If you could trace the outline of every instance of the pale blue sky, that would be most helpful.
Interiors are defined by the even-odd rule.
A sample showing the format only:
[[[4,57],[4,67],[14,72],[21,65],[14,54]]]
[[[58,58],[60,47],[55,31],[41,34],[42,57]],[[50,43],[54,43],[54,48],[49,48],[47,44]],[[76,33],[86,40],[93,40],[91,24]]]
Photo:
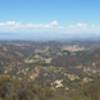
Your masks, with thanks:
[[[74,22],[78,22],[78,21],[94,23],[100,23],[100,19],[99,21],[100,15],[100,0],[0,0],[0,21],[13,20],[24,22],[42,23],[48,23],[50,21],[54,20],[58,20],[63,24]]]
[[[100,31],[100,0],[0,0],[0,33],[18,33],[18,37],[20,32],[20,34],[26,33],[30,35],[37,34],[39,35],[40,31],[44,35],[50,34],[50,36],[52,36],[57,33],[61,35],[61,33],[73,36],[76,34],[73,33],[77,33],[76,35],[83,35],[83,33],[90,35],[99,35]],[[0,35],[0,37],[5,37],[2,35]],[[11,36],[7,34],[7,35],[8,37]]]

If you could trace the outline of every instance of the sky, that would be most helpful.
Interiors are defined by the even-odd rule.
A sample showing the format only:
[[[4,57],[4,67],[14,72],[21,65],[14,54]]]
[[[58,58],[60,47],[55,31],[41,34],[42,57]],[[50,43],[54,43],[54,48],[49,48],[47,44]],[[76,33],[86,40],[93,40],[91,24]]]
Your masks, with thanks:
[[[46,38],[44,39],[53,38],[65,38],[86,37],[99,37],[100,35],[100,0],[0,0],[0,39],[22,39],[32,38],[30,39],[39,38]]]

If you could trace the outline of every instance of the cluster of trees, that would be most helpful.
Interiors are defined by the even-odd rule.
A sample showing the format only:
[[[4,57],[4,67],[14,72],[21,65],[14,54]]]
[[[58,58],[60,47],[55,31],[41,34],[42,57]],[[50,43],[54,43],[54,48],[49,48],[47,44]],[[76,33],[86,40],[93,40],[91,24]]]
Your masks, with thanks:
[[[32,82],[33,81],[27,81],[24,79],[20,80],[17,78],[12,78],[11,76],[7,75],[0,75],[0,100],[100,100],[100,81],[98,80],[95,81],[95,82],[87,84],[79,88],[71,90],[67,91],[68,92],[63,91],[63,89],[53,90],[48,84],[44,84],[44,85],[36,81]]]
[[[7,75],[0,75],[0,100],[48,100],[53,97],[53,93],[51,89],[50,90],[49,86],[44,86],[40,84],[37,82],[32,82],[25,80],[24,79],[20,80],[17,78],[13,79],[11,76]]]

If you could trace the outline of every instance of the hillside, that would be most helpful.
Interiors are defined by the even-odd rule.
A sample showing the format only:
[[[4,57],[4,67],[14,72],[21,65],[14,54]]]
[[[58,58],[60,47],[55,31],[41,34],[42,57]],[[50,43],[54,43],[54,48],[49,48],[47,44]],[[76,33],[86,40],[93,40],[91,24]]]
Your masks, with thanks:
[[[95,43],[92,46],[91,43],[83,43],[81,46],[79,41],[79,43],[69,43],[49,42],[40,43],[30,42],[10,42],[6,43],[6,42],[2,43],[1,41],[0,46],[0,99],[3,100],[100,100],[100,95],[99,97],[100,91],[100,85],[99,87],[100,81],[100,48],[99,44]]]

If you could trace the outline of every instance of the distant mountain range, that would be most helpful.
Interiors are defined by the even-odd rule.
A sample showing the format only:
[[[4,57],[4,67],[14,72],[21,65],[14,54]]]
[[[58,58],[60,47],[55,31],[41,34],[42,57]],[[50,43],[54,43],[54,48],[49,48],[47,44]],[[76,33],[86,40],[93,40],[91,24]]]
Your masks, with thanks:
[[[59,33],[58,34],[56,33],[57,34],[53,33],[55,34],[49,33],[9,33],[5,32],[7,33],[0,33],[0,40],[25,40],[40,41],[50,41],[54,40],[59,41],[68,41],[66,40],[70,41],[68,40],[73,41],[74,40],[85,41],[89,41],[90,40],[95,41],[99,41],[100,37],[100,35],[96,36],[98,35],[93,35],[91,32],[91,35],[84,35],[86,34],[80,35],[78,35],[74,34],[74,35]]]

